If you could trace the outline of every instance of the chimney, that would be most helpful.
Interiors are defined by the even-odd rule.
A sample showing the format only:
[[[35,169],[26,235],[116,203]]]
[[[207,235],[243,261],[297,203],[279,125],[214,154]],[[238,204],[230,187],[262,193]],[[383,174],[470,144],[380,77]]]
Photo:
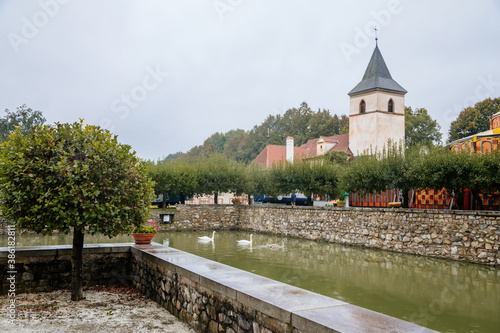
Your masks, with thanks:
[[[286,140],[286,160],[291,163],[293,163],[294,153],[294,138],[290,136],[288,136]]]

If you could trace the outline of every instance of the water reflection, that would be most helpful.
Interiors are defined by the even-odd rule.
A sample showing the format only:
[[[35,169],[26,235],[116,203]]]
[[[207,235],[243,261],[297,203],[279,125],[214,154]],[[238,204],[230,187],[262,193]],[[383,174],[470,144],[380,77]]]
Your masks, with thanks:
[[[252,243],[244,245],[238,244],[237,240],[250,239],[250,233],[234,231],[218,231],[211,242],[199,242],[198,238],[208,232],[179,232],[161,233],[155,236],[155,242],[169,246],[213,260],[370,309],[445,332],[497,332],[500,325],[500,269],[496,268],[394,253],[313,241],[280,237],[264,234],[253,234]],[[20,245],[71,244],[71,236],[57,236],[35,237],[27,235],[18,238]],[[106,236],[86,238],[86,243],[114,242],[131,242],[130,236],[123,236],[109,240]],[[269,248],[269,244],[278,244],[280,248]]]

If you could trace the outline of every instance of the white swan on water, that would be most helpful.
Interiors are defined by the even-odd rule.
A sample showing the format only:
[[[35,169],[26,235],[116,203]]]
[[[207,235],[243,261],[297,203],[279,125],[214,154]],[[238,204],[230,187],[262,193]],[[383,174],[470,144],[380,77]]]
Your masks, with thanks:
[[[252,243],[252,238],[253,234],[250,235],[250,240],[237,240],[237,243],[241,245],[251,245]]]
[[[275,244],[271,244],[267,245],[267,247],[272,248],[283,248],[284,246],[285,239],[282,239],[282,245]]]
[[[206,242],[213,241],[214,239],[215,231],[213,231],[212,236],[211,238],[207,236],[203,236],[199,237],[198,238],[199,241]]]

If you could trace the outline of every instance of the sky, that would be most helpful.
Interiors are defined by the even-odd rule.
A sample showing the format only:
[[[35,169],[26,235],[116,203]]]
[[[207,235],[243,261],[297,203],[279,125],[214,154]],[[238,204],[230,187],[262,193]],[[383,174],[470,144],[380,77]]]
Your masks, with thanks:
[[[500,97],[500,1],[429,0],[349,1],[319,0],[151,0],[137,1],[115,0],[47,0],[31,1],[0,0],[0,117],[24,104],[33,109],[42,111],[48,123],[83,121],[112,130],[120,142],[131,145],[139,157],[154,160],[201,145],[212,134],[237,129],[250,130],[271,115],[282,114],[306,101],[313,110],[326,109],[333,115],[349,114],[349,91],[361,80],[375,46],[375,26],[378,34],[378,45],[394,80],[406,89],[405,105],[414,108],[426,108],[433,119],[438,121],[445,140],[450,126],[462,109],[486,98]]]

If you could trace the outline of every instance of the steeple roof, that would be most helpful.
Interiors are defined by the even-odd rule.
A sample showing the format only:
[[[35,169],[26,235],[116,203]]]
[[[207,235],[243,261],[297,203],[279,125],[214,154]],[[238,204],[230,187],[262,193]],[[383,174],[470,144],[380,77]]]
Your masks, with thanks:
[[[394,80],[393,80],[377,45],[373,53],[367,68],[364,74],[362,81],[348,93],[349,96],[370,90],[381,89],[389,90],[405,94],[408,92]]]

